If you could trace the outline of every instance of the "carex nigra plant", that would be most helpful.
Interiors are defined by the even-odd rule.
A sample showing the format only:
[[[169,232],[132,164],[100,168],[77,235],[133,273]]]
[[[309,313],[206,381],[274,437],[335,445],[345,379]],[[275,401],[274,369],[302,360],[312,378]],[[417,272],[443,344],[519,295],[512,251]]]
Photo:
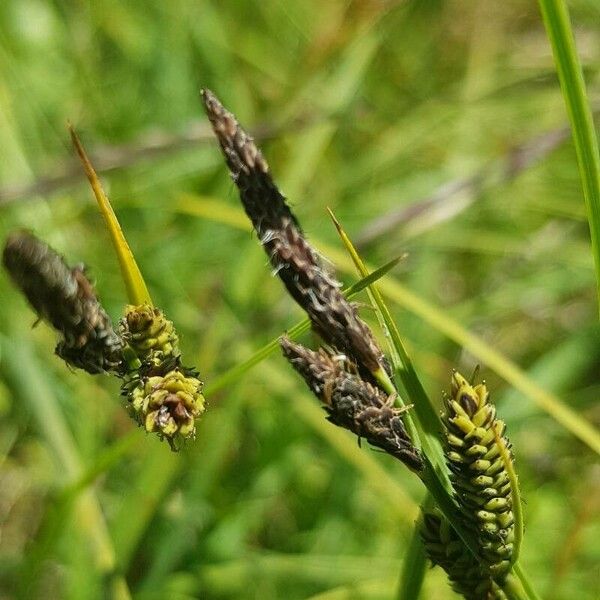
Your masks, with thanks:
[[[202,390],[203,384],[196,369],[182,365],[178,335],[172,322],[166,318],[161,310],[153,306],[135,262],[94,171],[73,131],[73,140],[108,222],[115,243],[132,304],[126,305],[124,314],[116,331],[107,313],[102,306],[84,266],[69,267],[62,256],[29,231],[16,231],[9,235],[4,248],[3,263],[12,280],[23,293],[40,319],[48,322],[61,336],[54,352],[69,365],[94,375],[105,373],[119,378],[122,382],[121,388],[129,413],[140,426],[166,440],[172,449],[177,450],[183,441],[194,436],[196,420],[206,408]]]
[[[387,360],[369,326],[360,318],[356,306],[345,297],[333,273],[324,266],[316,250],[310,245],[282,193],[275,184],[266,161],[252,139],[210,91],[202,90],[203,103],[233,180],[238,188],[243,206],[276,273],[293,299],[304,309],[322,342],[319,348],[312,350],[284,336],[279,340],[283,355],[324,406],[328,420],[334,425],[347,429],[403,463],[425,483],[433,499],[434,509],[427,509],[422,518],[421,535],[429,560],[445,570],[455,590],[470,600],[534,597],[521,571],[513,568],[518,555],[520,522],[515,531],[515,515],[520,515],[517,483],[510,446],[504,437],[504,424],[497,419],[485,384],[474,385],[455,372],[452,377],[452,390],[441,419],[437,418],[440,438],[437,443],[444,453],[446,465],[436,466],[434,456],[428,456],[420,440],[420,427],[394,382],[396,366]],[[361,267],[362,263],[352,246],[351,253]],[[415,404],[423,399],[409,397]]]
[[[275,272],[291,296],[307,314],[313,329],[322,342],[313,350],[285,335],[278,341],[284,357],[322,404],[330,424],[347,430],[407,466],[425,485],[430,495],[424,505],[417,534],[431,563],[444,569],[453,588],[469,600],[492,600],[536,598],[517,561],[522,534],[521,508],[512,452],[485,384],[467,380],[457,372],[452,374],[451,390],[440,418],[432,409],[385,304],[375,287],[370,292],[378,313],[391,335],[389,361],[368,324],[360,318],[358,307],[347,298],[333,272],[307,240],[298,221],[274,181],[265,158],[250,137],[210,91],[202,91],[206,111],[247,214]],[[140,426],[166,440],[173,450],[195,434],[195,421],[206,408],[198,371],[183,364],[175,326],[153,302],[102,187],[75,133],[70,132],[113,240],[130,299],[115,329],[82,265],[70,267],[55,250],[26,230],[10,234],[3,253],[3,264],[40,318],[48,322],[60,335],[55,353],[69,364],[93,375],[105,373],[119,378],[129,412]],[[368,279],[365,266],[337,221],[338,230],[360,273]],[[432,445],[431,428],[440,434]]]

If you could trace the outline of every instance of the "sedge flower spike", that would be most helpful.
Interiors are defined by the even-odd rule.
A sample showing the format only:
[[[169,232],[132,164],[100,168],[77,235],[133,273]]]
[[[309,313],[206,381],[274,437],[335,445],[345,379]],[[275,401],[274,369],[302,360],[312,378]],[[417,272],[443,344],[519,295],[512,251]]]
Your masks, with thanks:
[[[316,352],[308,349],[284,337],[280,341],[283,354],[297,372],[303,377],[309,388],[323,403],[330,422],[353,432],[360,438],[364,438],[373,446],[398,459],[414,471],[418,472],[423,469],[423,461],[419,451],[412,442],[401,419],[402,410],[393,407],[394,398],[386,395],[381,389],[360,377],[356,365],[341,355],[334,355],[322,348]]]
[[[122,341],[113,329],[111,320],[100,303],[82,264],[70,268],[59,253],[28,231],[16,231],[9,235],[3,253],[3,264],[14,282],[23,293],[40,318],[48,322],[60,333],[62,338],[56,347],[55,353],[72,366],[94,374],[109,372],[116,374],[120,373],[122,362]]]
[[[122,387],[122,393],[126,398],[131,415],[141,427],[167,441],[173,450],[177,450],[183,440],[195,437],[195,421],[205,411],[205,400],[202,392],[203,384],[195,369],[182,366],[179,348],[179,339],[172,322],[157,308],[144,304],[138,306],[130,305],[126,307],[126,313],[120,324],[120,333],[126,345],[124,353],[128,367]]]
[[[122,339],[133,351],[140,361],[155,364],[161,364],[169,360],[176,361],[180,356],[178,344],[178,337],[172,321],[168,320],[160,309],[145,304],[140,306],[128,305],[126,309],[126,313],[120,324],[120,331]]]
[[[220,145],[233,180],[238,187],[243,206],[254,227],[275,271],[292,297],[307,313],[314,329],[326,343],[354,359],[363,375],[368,376],[387,368],[387,363],[368,326],[359,317],[355,306],[346,299],[341,291],[341,284],[322,265],[317,253],[306,240],[299,224],[273,180],[267,163],[252,139],[239,124],[233,114],[226,110],[212,92],[204,90],[202,95],[206,111]]]
[[[466,525],[478,539],[480,554],[491,575],[500,584],[510,569],[513,550],[514,530],[513,497],[509,470],[513,466],[505,463],[513,460],[508,440],[504,437],[505,423],[496,418],[496,410],[490,399],[489,393],[484,383],[472,386],[460,373],[456,372],[452,376],[451,395],[445,399],[445,412],[442,418],[445,428],[446,455],[451,473],[451,479],[458,504]]]
[[[453,589],[467,600],[509,600],[502,589],[467,548],[439,510],[423,513],[420,531],[426,553],[433,565],[440,566],[447,574]]]

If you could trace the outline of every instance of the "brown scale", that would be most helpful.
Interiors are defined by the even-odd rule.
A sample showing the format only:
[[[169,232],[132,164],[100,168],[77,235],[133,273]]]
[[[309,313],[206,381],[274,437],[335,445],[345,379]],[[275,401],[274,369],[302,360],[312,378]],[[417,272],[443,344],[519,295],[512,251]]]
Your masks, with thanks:
[[[311,390],[325,405],[329,421],[338,426],[348,429],[371,444],[401,461],[414,471],[421,471],[424,466],[420,452],[413,444],[403,424],[401,415],[404,411],[393,407],[394,396],[388,396],[377,387],[362,379],[355,365],[347,360],[345,356],[335,356],[322,349],[317,352],[308,349],[284,337],[279,341],[284,355],[297,372],[303,377]]]

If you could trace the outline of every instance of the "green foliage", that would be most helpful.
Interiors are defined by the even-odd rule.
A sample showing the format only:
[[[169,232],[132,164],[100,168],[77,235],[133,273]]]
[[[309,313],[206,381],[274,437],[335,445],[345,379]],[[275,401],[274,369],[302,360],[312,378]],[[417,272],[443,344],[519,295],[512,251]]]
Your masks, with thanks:
[[[600,299],[600,154],[591,109],[587,97],[582,69],[576,48],[567,6],[564,0],[540,0],[540,6],[549,40],[552,46],[558,74],[573,134],[574,144],[576,149],[584,196],[586,203],[596,273],[599,301]]]
[[[594,271],[576,155],[571,140],[560,135],[568,121],[538,7],[530,2],[439,3],[255,2],[95,2],[74,6],[64,1],[10,0],[0,3],[0,239],[17,227],[30,228],[64,255],[80,257],[93,267],[91,275],[109,315],[117,320],[126,302],[119,266],[82,172],[68,144],[67,119],[75,124],[101,177],[156,304],[176,323],[183,355],[202,369],[209,407],[197,425],[197,439],[176,455],[136,427],[122,410],[117,381],[71,373],[52,353],[56,336],[44,325],[30,329],[35,317],[0,272],[0,448],[2,452],[0,587],[9,598],[35,580],[40,598],[101,597],[104,584],[122,591],[124,579],[135,598],[231,598],[389,598],[410,541],[422,489],[406,469],[336,430],[276,353],[210,391],[211,386],[301,319],[278,283],[265,272],[265,257],[255,238],[234,227],[238,202],[204,118],[198,96],[201,85],[213,89],[255,134],[301,221],[323,242],[346,286],[356,281],[351,264],[344,268],[328,247],[345,254],[324,209],[330,206],[368,263],[377,266],[406,251],[410,255],[380,287],[429,398],[440,402],[452,365],[468,371],[479,361],[516,451],[527,526],[520,559],[543,598],[592,600],[594,593],[598,536],[593,423],[599,388],[597,365],[600,358]],[[589,97],[597,98],[599,14],[594,2],[570,2]],[[453,598],[444,575],[427,571],[421,597]],[[401,209],[407,211],[395,226],[369,242],[366,227],[376,218]],[[185,198],[203,196],[205,214],[185,212]],[[438,320],[418,300],[440,309]]]

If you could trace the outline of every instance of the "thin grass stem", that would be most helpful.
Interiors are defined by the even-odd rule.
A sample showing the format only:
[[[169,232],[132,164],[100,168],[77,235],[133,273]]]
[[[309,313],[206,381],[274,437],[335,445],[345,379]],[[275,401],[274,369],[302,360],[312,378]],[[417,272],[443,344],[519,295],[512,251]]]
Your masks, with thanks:
[[[572,29],[567,4],[562,0],[538,0],[548,38],[551,44],[562,91],[572,130],[587,211],[597,282],[597,290],[600,310],[600,157],[592,113],[587,97],[585,83]]]

